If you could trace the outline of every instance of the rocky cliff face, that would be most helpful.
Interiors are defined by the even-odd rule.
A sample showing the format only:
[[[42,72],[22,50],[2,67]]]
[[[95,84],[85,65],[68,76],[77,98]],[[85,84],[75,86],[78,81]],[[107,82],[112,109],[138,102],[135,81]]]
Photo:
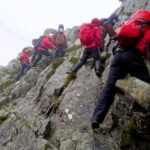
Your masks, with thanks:
[[[117,94],[114,102],[102,126],[104,132],[95,134],[91,131],[90,122],[91,116],[95,106],[96,101],[104,84],[109,68],[108,66],[111,58],[105,53],[101,54],[103,58],[108,60],[104,63],[105,69],[100,80],[96,77],[93,66],[93,62],[89,60],[87,64],[81,68],[77,74],[77,78],[67,75],[66,71],[75,64],[84,49],[74,41],[76,41],[76,32],[79,27],[75,27],[72,29],[67,29],[66,34],[72,46],[67,49],[66,56],[63,58],[57,58],[50,62],[45,59],[42,60],[37,68],[30,69],[26,75],[18,82],[13,82],[19,68],[19,63],[16,59],[10,62],[7,67],[0,67],[0,150],[7,150],[117,150],[122,149],[126,150],[130,149],[141,150],[148,150],[150,146],[149,144],[150,140],[149,133],[150,118],[149,113],[145,113],[140,109],[135,112],[131,112],[132,116],[128,116],[127,113],[132,103],[135,99],[145,108],[149,110],[150,108],[150,85],[134,78],[127,78],[126,80],[118,81],[116,85],[126,94],[122,95]],[[141,8],[150,8],[150,0],[124,0],[121,6],[117,11],[121,19],[128,17],[134,10]],[[45,33],[50,32],[46,29]]]

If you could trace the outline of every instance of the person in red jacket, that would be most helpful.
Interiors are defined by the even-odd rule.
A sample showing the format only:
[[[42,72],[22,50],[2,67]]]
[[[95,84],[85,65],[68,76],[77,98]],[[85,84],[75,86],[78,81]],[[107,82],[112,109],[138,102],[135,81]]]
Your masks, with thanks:
[[[33,59],[35,59],[34,61],[32,58],[32,64],[33,62],[32,66],[36,66],[36,65],[41,59],[43,55],[48,56],[51,58],[53,58],[53,55],[47,50],[50,49],[55,49],[56,51],[56,49],[55,45],[51,42],[51,38],[48,36],[44,36],[41,40],[39,44],[36,48],[37,52],[37,57]]]
[[[100,20],[98,18],[94,18],[93,20],[92,18],[91,24],[92,24],[94,28],[95,36],[93,39],[93,43],[92,41],[89,45],[84,45],[85,49],[81,58],[73,68],[66,73],[76,73],[86,62],[89,57],[92,56],[95,62],[95,71],[97,76],[100,77],[101,73],[100,74],[101,68],[101,63],[99,53],[100,50],[101,52],[103,48],[102,46],[102,42],[100,32],[101,32],[100,29]]]
[[[64,25],[62,24],[60,24],[58,28],[58,32],[56,34],[55,33],[53,37],[53,41],[57,48],[56,55],[57,56],[62,55],[60,56],[64,56],[65,52],[65,49],[67,45],[66,37],[64,33]]]
[[[114,46],[112,50],[113,54],[113,55],[109,69],[108,75],[104,86],[98,99],[94,110],[93,113],[91,121],[91,126],[94,131],[102,131],[101,125],[103,122],[112,104],[113,104],[116,93],[121,92],[115,85],[118,80],[123,79],[129,74],[130,76],[135,77],[145,82],[150,83],[150,75],[146,64],[143,56],[147,56],[149,50],[150,38],[150,29],[149,25],[146,24],[142,27],[143,35],[139,37],[138,35],[137,37],[137,41],[136,38],[131,39],[131,35],[136,33],[136,36],[137,34],[137,24],[135,24],[135,28],[131,27],[131,24],[127,25],[122,24],[116,35],[121,35],[121,31],[127,37],[123,37],[117,40],[117,45]],[[139,17],[141,22],[142,20],[143,22],[146,13],[146,16],[150,16],[150,12],[146,10],[139,10],[134,14],[130,16],[134,18],[133,20],[129,18],[128,22],[129,21],[134,21],[136,20],[139,24]],[[138,102],[133,101],[133,107],[140,106]],[[145,22],[150,21],[150,18]],[[131,113],[132,109],[128,112]],[[146,30],[145,32],[143,31]]]
[[[24,48],[21,53],[20,56],[19,60],[20,60],[21,65],[21,69],[19,74],[16,79],[18,81],[22,75],[26,74],[27,72],[30,68],[30,64],[29,60],[28,51],[26,48]]]

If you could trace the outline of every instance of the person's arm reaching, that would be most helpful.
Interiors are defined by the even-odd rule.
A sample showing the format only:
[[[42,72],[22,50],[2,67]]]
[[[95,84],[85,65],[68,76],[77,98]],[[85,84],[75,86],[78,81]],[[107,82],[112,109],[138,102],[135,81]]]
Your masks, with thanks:
[[[47,48],[56,49],[56,46],[47,38],[42,42],[44,42],[44,46],[45,44]]]

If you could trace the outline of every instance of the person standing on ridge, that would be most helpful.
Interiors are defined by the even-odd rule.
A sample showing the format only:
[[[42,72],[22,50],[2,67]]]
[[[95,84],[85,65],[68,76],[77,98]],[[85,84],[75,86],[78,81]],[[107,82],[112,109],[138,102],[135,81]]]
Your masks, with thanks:
[[[58,31],[55,35],[54,33],[53,40],[53,41],[57,49],[56,54],[56,56],[64,56],[65,52],[65,48],[67,47],[67,42],[66,37],[64,33],[64,25],[62,24],[60,24],[58,28]]]
[[[89,57],[92,56],[94,60],[95,64],[95,71],[97,76],[100,77],[101,62],[100,60],[99,51],[102,51],[103,47],[102,46],[101,34],[100,25],[100,20],[97,18],[93,18],[95,19],[92,19],[91,23],[85,23],[80,26],[80,31],[79,36],[81,44],[83,44],[85,48],[83,54],[81,58],[67,73],[77,73],[77,72],[86,62]]]
[[[30,66],[28,52],[27,48],[24,48],[21,53],[20,56],[19,61],[20,59],[21,67],[20,72],[18,76],[16,77],[16,81],[18,81],[22,75],[25,75],[30,68]]]

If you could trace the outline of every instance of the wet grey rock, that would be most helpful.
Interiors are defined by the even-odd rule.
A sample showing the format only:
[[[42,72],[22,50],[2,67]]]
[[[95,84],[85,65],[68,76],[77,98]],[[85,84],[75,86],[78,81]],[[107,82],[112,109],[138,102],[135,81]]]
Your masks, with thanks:
[[[72,27],[74,28],[70,28],[65,31],[65,34],[67,38],[68,44],[68,46],[73,45],[71,44],[75,44],[74,43],[78,38],[79,27],[77,26]]]
[[[56,29],[50,28],[48,30],[47,28],[44,32],[44,35],[47,35],[52,34],[52,35],[56,33],[58,31]]]
[[[125,92],[130,94],[129,95],[134,99],[137,100],[139,104],[141,104],[144,108],[149,109],[150,109],[150,86],[149,84],[142,81],[136,78],[130,78],[126,80],[123,80],[117,81],[117,84],[115,84]]]
[[[20,63],[17,59],[13,59],[9,64],[8,62],[7,69],[8,73],[11,74],[17,74],[19,72],[20,68]]]

